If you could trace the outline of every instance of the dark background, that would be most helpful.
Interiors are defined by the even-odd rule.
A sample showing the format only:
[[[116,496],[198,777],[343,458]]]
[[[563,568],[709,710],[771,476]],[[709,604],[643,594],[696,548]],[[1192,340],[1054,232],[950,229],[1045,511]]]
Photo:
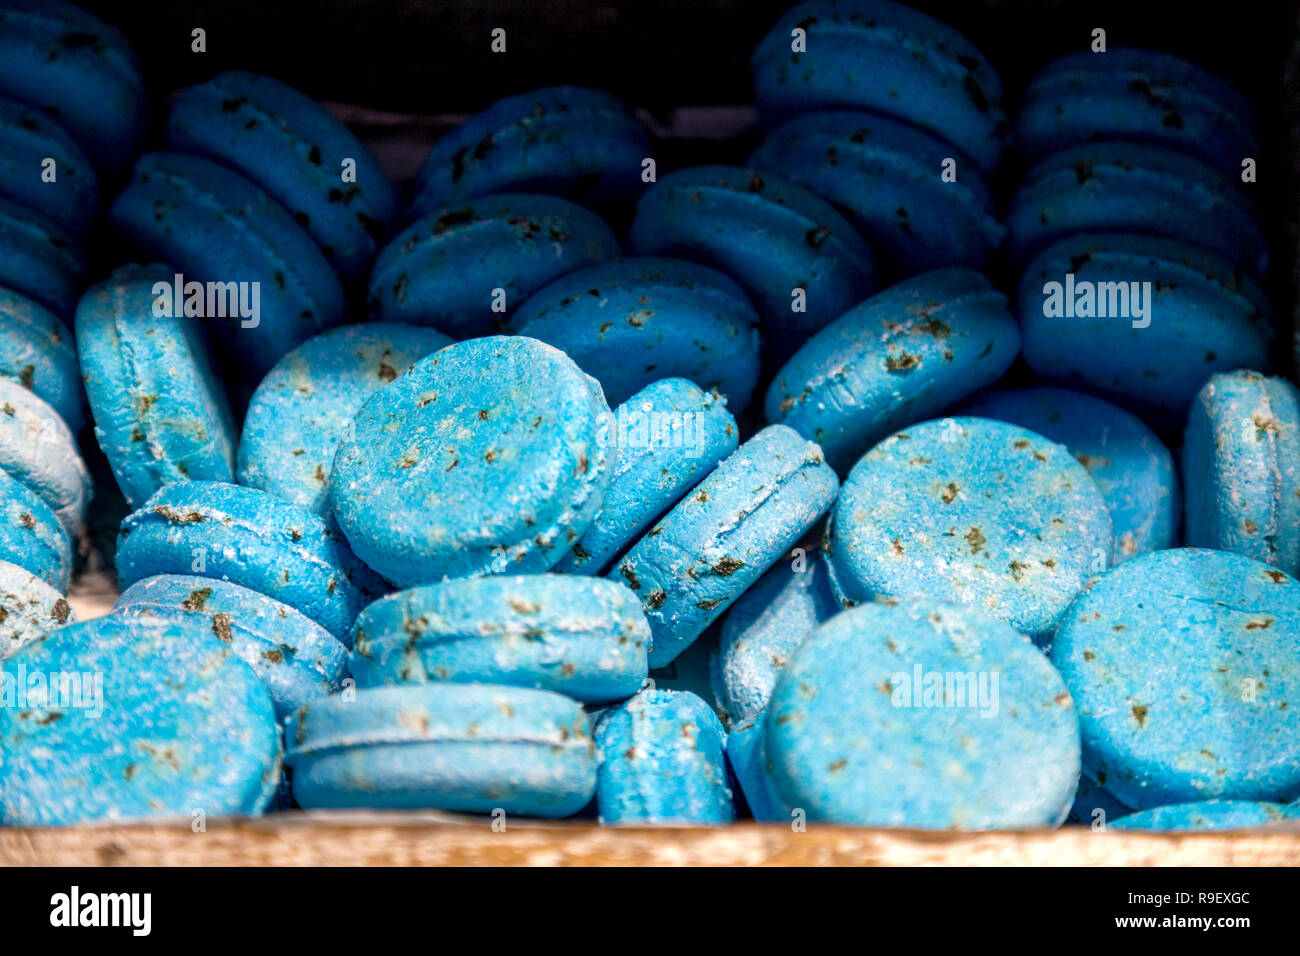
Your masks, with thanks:
[[[451,117],[472,113],[504,95],[542,86],[571,82],[608,88],[668,129],[674,107],[750,104],[749,53],[789,0],[532,0],[81,0],[89,9],[123,29],[142,61],[148,87],[158,98],[154,117],[165,115],[164,94],[233,66],[275,75],[319,99],[394,115],[347,114],[396,177],[407,176]],[[1104,27],[1110,46],[1145,46],[1182,55],[1229,79],[1251,99],[1259,113],[1263,146],[1255,193],[1275,252],[1268,287],[1279,329],[1276,358],[1279,370],[1293,371],[1297,196],[1300,181],[1300,0],[1201,4],[1140,0],[1093,2],[1074,0],[915,0],[912,4],[963,31],[988,55],[1005,80],[1007,112],[1014,114],[1021,88],[1033,71],[1058,55],[1087,47],[1093,27]],[[660,171],[701,162],[742,162],[759,138],[756,128],[735,129],[733,116],[723,142],[695,132],[658,143]],[[991,185],[1000,203],[1006,202],[1022,169],[1013,152]],[[490,52],[490,32],[498,26],[507,30],[507,54]],[[192,28],[207,29],[207,53],[190,52]],[[994,275],[1005,288],[1009,276]]]
[[[504,95],[537,86],[572,82],[606,87],[638,106],[657,111],[684,104],[750,103],[748,53],[789,2],[785,0],[644,0],[624,3],[593,0],[225,0],[81,0],[90,10],[123,28],[145,64],[147,79],[154,88],[180,87],[232,66],[272,73],[320,98],[408,113],[469,113]],[[1147,46],[1176,52],[1232,79],[1263,108],[1275,95],[1292,3],[1274,0],[1206,5],[1183,2],[1080,2],[1076,0],[917,0],[911,4],[965,32],[991,58],[1013,92],[1034,69],[1058,55],[1086,46],[1092,27],[1105,27],[1110,45]],[[488,37],[495,26],[507,29],[508,54],[491,54]],[[196,26],[208,30],[208,54],[190,53],[190,31]]]

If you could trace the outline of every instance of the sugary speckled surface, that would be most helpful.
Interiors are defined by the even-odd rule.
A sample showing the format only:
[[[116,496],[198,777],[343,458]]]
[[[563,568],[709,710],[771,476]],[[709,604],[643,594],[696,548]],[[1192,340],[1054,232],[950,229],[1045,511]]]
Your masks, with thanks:
[[[76,325],[77,348],[95,425],[95,434],[129,507],[138,507],[164,484],[179,480],[232,481],[237,433],[222,382],[215,376],[199,319],[154,316],[154,283],[172,284],[174,270],[164,265],[128,265],[115,270],[109,279],[90,289],[78,303]]]
[[[988,174],[996,165],[1007,135],[1007,118],[1000,105],[1003,84],[990,63],[968,38],[938,20],[902,4],[881,0],[811,0],[790,7],[773,25],[750,57],[756,98],[762,119],[769,123],[818,109],[866,109],[893,116],[951,140]],[[803,30],[804,50],[792,52],[794,28]]]
[[[66,591],[70,580],[73,562],[70,537],[53,511],[37,494],[0,468],[0,559],[22,567],[59,591]]]
[[[1175,546],[1181,513],[1181,491],[1172,455],[1155,434],[1135,416],[1102,399],[1073,390],[1042,386],[1020,389],[1003,389],[983,393],[961,408],[961,414],[996,419],[1017,424],[1067,447],[1092,478],[1110,511],[1114,536],[1112,558],[1116,563],[1139,553]]]
[[[710,658],[710,683],[724,722],[730,726],[756,716],[766,705],[778,677],[805,636],[841,608],[830,589],[827,569],[820,549],[794,558],[786,557],[776,563],[733,604],[723,620],[717,650]]]
[[[1085,765],[1105,775],[1106,789],[1122,802],[1138,809],[1217,797],[1252,800],[1288,800],[1300,795],[1300,585],[1280,571],[1239,555],[1199,549],[1178,549],[1143,555],[1117,566],[1077,599],[1057,631],[1051,653],[1079,707]]]
[[[555,564],[588,527],[600,507],[611,479],[616,451],[613,418],[597,384],[560,351],[534,339],[518,336],[481,338],[458,343],[416,363],[408,373],[372,397],[361,410],[337,451],[331,482],[331,499],[336,519],[358,556],[399,587],[488,573],[544,571]]]
[[[171,263],[187,282],[258,283],[258,315],[245,318],[239,315],[207,317],[231,354],[238,356],[237,371],[251,383],[258,381],[284,353],[311,336],[343,319],[344,293],[337,276],[314,241],[275,199],[250,181],[206,158],[173,152],[147,154],[136,163],[130,184],[116,197],[109,210],[109,221],[120,237],[152,260]],[[253,286],[246,286],[249,306]]]
[[[480,197],[430,213],[401,231],[381,253],[370,275],[368,305],[372,315],[382,320],[431,325],[459,339],[492,334],[508,329],[510,314],[534,292],[568,272],[621,256],[621,248],[613,232],[599,216],[570,201],[548,195],[508,193]]]
[[[1018,298],[1024,358],[1031,371],[1041,379],[1098,390],[1140,413],[1156,426],[1181,427],[1196,392],[1212,373],[1243,367],[1265,370],[1269,367],[1268,345],[1273,334],[1266,320],[1268,305],[1257,284],[1223,259],[1175,240],[1129,234],[1082,234],[1053,245],[1032,261],[1020,281]],[[1062,305],[1069,300],[1063,289],[1072,273],[1075,289],[1073,314],[1046,315],[1048,282],[1060,284]],[[1132,303],[1133,282],[1150,313],[1138,315]],[[1078,314],[1087,296],[1093,298],[1092,317]],[[1105,299],[1107,315],[1096,315],[1098,299]],[[1104,283],[1118,284],[1113,297]],[[1120,289],[1130,294],[1127,311]]]
[[[791,181],[740,167],[703,166],[674,171],[660,178],[640,200],[628,237],[629,253],[639,256],[663,256],[687,259],[718,269],[740,282],[761,315],[768,361],[788,355],[811,334],[872,293],[876,284],[875,256],[850,223],[826,201]],[[804,290],[803,310],[794,310],[793,290]]]
[[[1189,417],[1183,450],[1183,473],[1186,477],[1186,545],[1211,548],[1243,554],[1294,575],[1300,566],[1300,392],[1288,381],[1244,370],[1212,376],[1195,397]]]
[[[601,757],[598,774],[597,801],[601,823],[609,825],[700,824],[726,824],[735,817],[725,758],[725,733],[715,714],[702,699],[688,692],[646,690],[603,714],[596,728],[595,738]]]
[[[764,748],[774,787],[787,807],[805,809],[809,821],[942,830],[1053,827],[1065,820],[1080,769],[1078,716],[1061,677],[1031,641],[1006,625],[972,610],[922,598],[857,607],[831,618],[804,641],[779,680],[765,714]]]
[[[169,148],[209,157],[239,172],[278,199],[314,240],[345,282],[363,279],[397,211],[397,194],[376,160],[347,127],[320,104],[275,78],[233,69],[180,92],[173,101],[165,129]],[[351,161],[350,178],[344,180],[344,161]]]
[[[1269,825],[1298,818],[1295,809],[1280,803],[1221,800],[1167,805],[1127,816],[1113,823],[1116,829],[1129,830],[1184,831],[1195,830],[1220,830]]]
[[[927,421],[889,437],[864,456],[846,479],[827,528],[825,543],[834,593],[847,606],[877,597],[919,595],[976,608],[1030,635],[1047,635],[1089,578],[1108,567],[1112,542],[1111,518],[1099,490],[1067,449],[1033,432],[1008,423],[976,417]]]
[[[1089,51],[1075,52],[1049,63],[1032,78],[1026,90],[1016,124],[1016,141],[1025,154],[1035,158],[1069,146],[1101,139],[1123,139],[1160,144],[1197,155],[1227,174],[1240,175],[1242,157],[1259,155],[1256,121],[1248,101],[1226,81],[1187,61],[1163,52],[1110,46],[1101,57]]]
[[[0,375],[14,379],[40,397],[58,412],[75,435],[85,422],[85,401],[72,331],[64,322],[36,301],[0,286]]]
[[[0,98],[0,195],[30,208],[54,221],[71,235],[84,239],[90,223],[98,212],[99,198],[98,178],[88,156],[67,131],[41,110],[12,99]],[[44,183],[42,177],[49,168],[57,178],[52,183]],[[46,164],[47,159],[54,161],[52,168]]]
[[[599,513],[583,536],[554,568],[565,573],[601,574],[618,554],[737,447],[739,428],[717,393],[706,393],[684,378],[668,378],[651,383],[614,410],[618,449],[612,480]]]
[[[0,12],[0,93],[32,104],[52,115],[58,115],[60,124],[76,137],[88,156],[111,171],[122,171],[129,163],[144,133],[147,119],[147,100],[137,60],[122,34],[81,8],[61,0],[7,0]]]
[[[161,574],[190,574],[233,582],[294,607],[340,639],[347,635],[359,610],[382,593],[382,585],[368,568],[360,563],[344,541],[316,514],[258,489],[215,482],[177,482],[162,487],[143,507],[124,518],[118,535],[116,565],[119,584],[123,590],[141,579]]]
[[[78,291],[88,269],[86,259],[77,247],[73,237],[51,220],[25,207],[0,198],[0,284],[37,301],[65,321],[70,320],[77,300]]]
[[[27,486],[48,504],[70,535],[75,533],[84,516],[86,508],[93,495],[92,481],[70,429],[53,407],[15,381],[0,376],[0,468]]]
[[[306,341],[281,358],[262,381],[249,402],[238,447],[237,476],[240,484],[258,487],[323,515],[329,513],[329,478],[337,449],[352,419],[372,394],[404,373],[412,363],[453,342],[437,330],[393,323],[372,322],[331,329]]]
[[[518,334],[535,337],[565,351],[582,369],[600,381],[609,402],[619,404],[650,383],[664,377],[684,377],[705,390],[715,390],[727,398],[729,409],[737,415],[747,406],[759,373],[757,315],[741,287],[717,270],[680,260],[656,258],[630,258],[595,265],[569,274],[531,295],[511,319]]]
[[[568,575],[506,575],[472,579],[454,579],[393,594],[368,606],[356,620],[351,671],[361,686],[430,681],[503,684],[552,690],[584,702],[600,702],[624,698],[636,692],[647,675],[646,653],[650,640],[649,627],[634,594],[611,581]]]
[[[437,141],[415,177],[414,211],[424,214],[467,199],[494,192],[545,192],[588,204],[627,201],[642,190],[642,160],[652,156],[644,127],[627,107],[604,90],[576,87],[551,87],[505,97],[469,119]]]
[[[76,622],[76,616],[62,594],[24,568],[4,560],[0,560],[0,660],[5,659],[49,631]]]
[[[839,206],[876,251],[887,275],[898,278],[938,268],[956,266],[979,268],[992,264],[995,252],[1005,237],[1005,228],[995,219],[992,199],[976,168],[956,154],[951,145],[921,129],[872,113],[838,110],[797,116],[771,132],[749,158],[749,164],[760,171],[786,177]],[[946,162],[953,176],[943,179]]]
[[[112,613],[134,619],[159,620],[180,624],[197,633],[216,637],[250,667],[266,686],[275,705],[277,717],[283,720],[308,701],[334,692],[347,671],[347,650],[339,641],[296,609],[236,584],[210,578],[170,574],[146,578],[128,587],[117,600]]]
[[[434,683],[363,689],[350,700],[338,695],[306,706],[285,728],[295,799],[306,808],[364,807],[390,809],[432,808],[473,813],[560,817],[579,811],[595,792],[597,757],[584,712],[577,703],[553,692],[483,684]]]
[[[215,638],[202,637],[175,623],[138,621],[111,616],[69,626],[25,648],[2,664],[3,678],[16,693],[27,677],[24,705],[0,707],[0,735],[6,743],[0,765],[0,823],[21,826],[64,825],[92,821],[171,816],[190,821],[197,810],[208,818],[261,813],[280,777],[280,737],[270,696],[251,670]],[[37,675],[61,675],[57,687],[29,680]]]
[[[816,444],[801,439],[793,430],[779,425],[763,429],[729,456],[682,501],[638,541],[607,575],[625,584],[639,596],[653,635],[649,666],[658,668],[672,661],[811,528],[834,501],[839,482]]]
[[[1162,236],[1190,243],[1224,258],[1260,277],[1268,266],[1267,245],[1252,201],[1244,190],[1238,170],[1221,171],[1177,150],[1128,142],[1102,142],[1071,147],[1044,159],[1025,174],[1006,212],[1009,256],[1022,265],[1036,252],[1077,232],[1133,232]]]
[[[1006,305],[1006,299],[983,275],[968,269],[948,269],[925,273],[886,289],[854,308],[809,340],[777,373],[766,393],[765,412],[768,421],[785,424],[822,446],[828,461],[843,475],[871,445],[902,426],[933,416],[976,390],[997,380],[1013,362],[1021,346],[1018,328]]]

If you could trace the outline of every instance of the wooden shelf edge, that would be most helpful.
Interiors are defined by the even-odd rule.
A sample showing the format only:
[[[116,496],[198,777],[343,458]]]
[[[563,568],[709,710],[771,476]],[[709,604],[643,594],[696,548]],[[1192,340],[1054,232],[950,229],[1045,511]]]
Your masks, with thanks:
[[[1081,826],[1052,831],[945,833],[817,826],[796,833],[786,826],[739,823],[730,827],[603,828],[588,823],[508,824],[504,832],[494,831],[490,821],[431,814],[295,813],[267,819],[212,821],[203,832],[194,832],[188,823],[103,825],[40,829],[0,828],[0,866],[387,866],[481,865],[500,866],[704,865],[875,866],[961,865],[966,866],[1300,866],[1300,829],[1286,828],[1174,834],[1123,832],[1097,833]]]

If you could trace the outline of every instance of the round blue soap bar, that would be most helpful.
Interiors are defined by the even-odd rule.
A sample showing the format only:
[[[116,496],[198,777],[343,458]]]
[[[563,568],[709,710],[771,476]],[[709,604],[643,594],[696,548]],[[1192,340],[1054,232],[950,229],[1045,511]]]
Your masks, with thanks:
[[[60,592],[66,591],[70,580],[73,561],[70,536],[52,509],[31,489],[0,469],[0,559],[24,568]]]
[[[414,209],[422,215],[482,195],[499,192],[537,192],[557,195],[586,204],[619,203],[636,196],[642,189],[643,160],[651,157],[646,131],[635,115],[613,95],[598,89],[560,86],[505,97],[469,119],[437,141],[415,177]]]
[[[404,376],[372,396],[360,410],[337,452],[331,479],[331,500],[336,519],[354,550],[366,563],[400,587],[487,573],[544,571],[555,564],[590,525],[610,484],[616,450],[613,420],[598,385],[560,351],[534,339],[519,336],[479,338],[458,343],[417,362]]]
[[[767,123],[820,109],[864,109],[894,117],[948,139],[989,174],[997,164],[1007,136],[1007,117],[1000,105],[1003,84],[989,61],[967,37],[931,16],[891,0],[811,0],[789,7],[759,43],[750,60],[759,113]]]
[[[946,269],[920,275],[885,290],[851,310],[809,340],[775,375],[765,397],[765,415],[770,422],[785,424],[822,446],[828,461],[842,474],[872,445],[899,427],[931,416],[1001,377],[1014,360],[1021,346],[1018,328],[1006,306],[1006,298],[982,275],[970,269]]]
[[[235,584],[216,579],[186,575],[166,574],[139,580],[124,591],[114,606],[113,614],[134,619],[160,620],[183,625],[198,633],[216,637],[256,672],[272,697],[278,717],[283,720],[308,701],[335,692],[347,670],[347,649],[324,629],[292,607]]]
[[[196,810],[209,817],[258,814],[267,806],[280,778],[280,736],[270,696],[255,675],[227,646],[173,622],[132,620],[111,616],[65,627],[28,646],[6,661],[0,679],[11,684],[3,690],[23,699],[0,709],[0,736],[6,741],[0,768],[0,822],[13,826],[48,826],[149,817],[181,817],[188,823]],[[59,682],[31,680],[38,675],[60,675]]]
[[[191,574],[238,584],[293,607],[340,639],[348,634],[358,612],[379,594],[382,585],[317,514],[257,489],[216,482],[176,482],[165,486],[122,522],[117,544],[116,565],[119,584],[123,589],[147,577],[163,574]]]
[[[78,448],[75,437],[55,409],[19,382],[0,376],[0,468],[29,487],[50,506],[70,535],[76,533],[93,493],[92,481]]]
[[[1300,567],[1300,393],[1290,382],[1245,370],[1213,375],[1201,389],[1192,404],[1183,447],[1183,471],[1186,483],[1186,510],[1185,539],[1188,546],[1211,548],[1243,554],[1294,575]]]
[[[1156,144],[1197,155],[1227,175],[1240,176],[1242,159],[1261,155],[1255,115],[1247,99],[1227,82],[1196,65],[1168,53],[1113,46],[1101,54],[1081,50],[1053,61],[1036,73],[1025,90],[1015,126],[1018,149],[1033,159],[1071,146],[1102,140],[1128,140]]]
[[[735,812],[727,772],[724,730],[710,707],[699,697],[688,692],[646,690],[603,714],[595,730],[595,742],[601,756],[596,796],[602,825],[723,824],[732,822]]]
[[[232,481],[237,434],[224,389],[214,373],[199,321],[189,317],[158,317],[153,312],[155,284],[172,285],[173,269],[162,265],[128,265],[115,270],[108,280],[90,289],[78,304],[76,324],[77,345],[97,438],[129,507],[137,508],[165,483],[181,480]]]
[[[506,331],[510,313],[530,295],[562,275],[622,255],[616,236],[599,216],[574,203],[548,195],[502,194],[482,197],[429,213],[398,234],[380,255],[370,275],[368,304],[372,315],[382,320],[431,325],[459,339]]]
[[[761,713],[735,725],[727,735],[725,749],[727,759],[753,818],[760,822],[773,822],[788,819],[766,772],[763,738],[764,721]]]
[[[81,8],[63,0],[6,0],[0,8],[0,94],[27,103],[53,118],[77,139],[87,156],[110,173],[121,173],[131,161],[147,128],[147,98],[137,59],[121,32]]]
[[[947,602],[971,606],[1032,636],[1048,635],[1089,578],[1108,567],[1112,544],[1112,523],[1100,491],[1068,450],[1036,433],[1008,423],[978,418],[932,420],[891,436],[866,454],[848,475],[827,527],[825,546],[833,591],[846,607],[877,597],[924,595]]]
[[[167,152],[147,154],[136,163],[131,181],[110,206],[109,219],[117,234],[153,261],[166,262],[183,278],[180,293],[173,291],[165,300],[173,313],[199,311],[219,335],[234,367],[251,385],[267,372],[279,357],[304,340],[341,320],[345,309],[344,291],[335,273],[314,241],[276,200],[257,185],[211,160],[187,154]]]
[[[1231,800],[1212,800],[1206,801],[1165,805],[1126,816],[1113,824],[1115,829],[1169,831],[1224,830],[1266,826],[1300,818],[1295,808],[1277,803]]]
[[[1049,156],[1026,173],[1006,212],[1010,257],[1021,265],[1044,247],[1080,232],[1120,232],[1143,233],[1180,240],[1218,255],[1258,277],[1268,268],[1268,249],[1254,205],[1242,189],[1239,176],[1230,170],[1226,173],[1173,149],[1127,142],[1101,142],[1068,148]]]
[[[361,686],[428,681],[503,684],[552,690],[582,701],[597,702],[626,698],[637,691],[646,677],[650,631],[635,595],[612,581],[548,573],[544,575],[508,575],[471,579],[454,579],[393,594],[368,606],[357,619],[351,671]]]
[[[1018,304],[1025,362],[1037,377],[1099,391],[1134,409],[1156,426],[1181,427],[1196,392],[1212,373],[1240,368],[1267,369],[1272,330],[1267,321],[1268,304],[1257,284],[1226,260],[1176,240],[1132,234],[1080,234],[1051,246],[1030,263],[1019,282]]]
[[[0,195],[32,209],[55,222],[70,234],[80,239],[86,238],[90,224],[98,212],[99,198],[98,180],[90,159],[75,140],[50,116],[28,104],[0,97]]]
[[[630,253],[640,256],[667,256],[695,261],[722,271],[738,281],[752,299],[763,320],[766,349],[782,357],[874,290],[876,269],[874,255],[856,231],[832,205],[793,182],[740,167],[701,166],[666,174],[640,199],[628,239]]]
[[[0,286],[0,375],[16,380],[54,408],[75,435],[85,422],[85,403],[77,355],[71,331],[63,321],[34,300]]]
[[[238,450],[237,475],[240,484],[260,488],[321,514],[329,513],[329,477],[337,449],[352,419],[371,395],[400,376],[416,361],[452,343],[451,339],[432,329],[389,323],[374,322],[334,328],[310,339],[283,356],[261,382],[248,404]]]
[[[614,410],[618,449],[612,480],[600,510],[590,527],[554,569],[566,573],[601,574],[614,558],[738,446],[738,426],[718,394],[705,392],[684,378],[668,378],[647,385]]]
[[[76,616],[64,596],[39,577],[24,568],[5,560],[0,560],[0,661],[12,655],[25,645],[62,626],[76,622]]]
[[[732,605],[722,624],[717,651],[710,659],[710,684],[725,723],[730,726],[758,715],[765,706],[780,674],[799,645],[810,632],[841,609],[830,588],[827,569],[820,549],[809,554],[796,551],[795,560],[781,559]]]
[[[1246,557],[1220,551],[1181,549],[1145,554],[1117,566],[1077,599],[1057,631],[1050,654],[1079,706],[1085,765],[1105,776],[1105,788],[1122,802],[1137,809],[1207,799],[1290,800],[1300,796],[1300,584],[1280,571]]]
[[[628,585],[640,598],[654,636],[649,659],[652,669],[669,663],[684,650],[750,586],[809,530],[833,503],[839,486],[835,475],[823,459],[820,448],[782,425],[767,427],[739,447],[625,554],[607,576]]]
[[[38,302],[62,319],[69,320],[75,308],[79,289],[89,267],[72,236],[48,218],[25,207],[0,198],[0,284]]]
[[[757,314],[739,286],[717,270],[679,260],[631,257],[578,270],[550,284],[528,299],[511,318],[517,332],[559,347],[600,383],[609,402],[619,404],[653,381],[666,377],[685,377],[703,389],[720,392],[737,415],[747,406],[759,373]]]
[[[487,684],[430,683],[362,689],[353,698],[337,695],[303,706],[287,726],[285,734],[295,800],[305,808],[438,809],[471,813],[561,817],[575,813],[590,801],[596,786],[596,753],[581,705],[553,692]]]
[[[779,680],[765,713],[764,750],[773,785],[785,807],[805,809],[809,820],[872,826],[936,829],[989,829],[1054,827],[1066,819],[1080,771],[1079,718],[1061,677],[1034,644],[1009,626],[970,609],[921,598],[864,605],[835,616],[803,641]]]
[[[1181,503],[1178,477],[1170,451],[1141,420],[1115,405],[1085,393],[1055,387],[991,390],[961,408],[961,414],[1001,420],[1019,425],[1067,447],[1092,478],[1107,505],[1113,523],[1113,561],[1118,562],[1139,553],[1168,548],[1175,544]]]
[[[942,139],[914,126],[873,113],[835,110],[796,116],[770,133],[748,160],[761,174],[779,175],[806,188],[842,209],[879,256],[886,273],[897,278],[943,267],[962,266],[981,268],[992,264],[1006,229],[995,219],[992,198],[977,169]]]
[[[234,69],[181,91],[173,101],[165,130],[168,147],[211,158],[235,170],[273,195],[311,236],[345,282],[363,279],[397,212],[397,194],[376,160],[355,136],[323,106],[280,80]]]

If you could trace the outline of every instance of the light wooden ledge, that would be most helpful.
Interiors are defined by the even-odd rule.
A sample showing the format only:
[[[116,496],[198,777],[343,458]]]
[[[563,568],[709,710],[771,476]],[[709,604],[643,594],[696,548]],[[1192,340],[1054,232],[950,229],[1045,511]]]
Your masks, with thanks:
[[[41,829],[0,828],[0,866],[348,865],[472,865],[535,866],[666,865],[915,866],[919,865],[1300,866],[1300,829],[1283,827],[1225,832],[1174,834],[1123,832],[1096,833],[1082,826],[1058,830],[967,834],[878,830],[814,825],[799,834],[784,826],[741,823],[725,828],[601,828],[589,823],[508,823],[505,832],[494,832],[490,821],[435,814],[296,813],[255,820],[210,822],[205,832],[193,832],[189,823],[110,825]]]

